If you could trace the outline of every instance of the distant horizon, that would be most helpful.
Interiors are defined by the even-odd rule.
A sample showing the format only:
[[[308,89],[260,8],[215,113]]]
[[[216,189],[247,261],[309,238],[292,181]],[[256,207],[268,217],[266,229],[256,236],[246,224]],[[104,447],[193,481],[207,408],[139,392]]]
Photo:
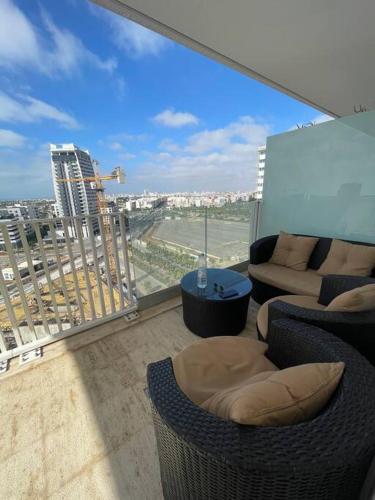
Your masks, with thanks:
[[[106,193],[104,194],[117,197],[126,196],[150,196],[154,194],[157,195],[175,195],[179,194],[184,195],[184,194],[188,195],[217,194],[224,194],[235,193],[248,194],[255,193],[255,190],[231,190],[225,191],[222,190],[218,191],[173,191],[169,192],[165,191],[151,191],[147,195],[143,192],[121,193]],[[43,201],[51,201],[56,199],[52,196],[50,197],[24,198],[1,198],[0,203],[9,202],[13,202],[18,203],[22,202]],[[147,189],[144,191],[149,191]]]

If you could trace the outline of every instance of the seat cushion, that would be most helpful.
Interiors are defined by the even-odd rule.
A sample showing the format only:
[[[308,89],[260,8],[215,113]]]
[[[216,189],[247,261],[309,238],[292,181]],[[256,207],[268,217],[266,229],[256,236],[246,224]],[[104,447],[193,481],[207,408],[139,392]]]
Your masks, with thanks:
[[[297,236],[281,231],[278,237],[274,251],[269,262],[275,264],[285,266],[298,271],[305,271],[314,248],[319,239],[320,238]]]
[[[334,298],[325,309],[326,311],[349,312],[357,312],[375,310],[375,284],[368,284],[370,285],[361,286],[341,294]]]
[[[312,418],[325,406],[335,390],[340,380],[345,366],[341,361],[337,363],[314,363],[296,366],[277,371],[272,371],[258,374],[240,386],[226,389],[215,394],[202,405],[204,409],[224,419],[234,421],[240,424],[259,426],[275,426],[290,425],[306,421]]]
[[[254,339],[239,337],[213,337],[196,342],[186,348],[174,357],[172,361],[176,381],[180,388],[190,400],[199,406],[217,392],[239,384],[256,374],[263,371],[274,371],[278,368],[269,360],[264,355],[268,347],[266,343]]]
[[[324,310],[325,306],[318,303],[318,297],[309,296],[303,295],[286,295],[282,296],[275,297],[265,302],[259,309],[257,315],[257,325],[260,333],[265,340],[268,332],[268,312],[269,304],[275,301],[280,300],[287,303],[302,307],[307,309]]]
[[[250,276],[263,282],[291,293],[293,294],[319,296],[322,278],[315,270],[309,269],[305,271],[299,271],[267,262],[260,264],[250,264],[248,267],[248,271]]]
[[[323,275],[333,274],[361,276],[370,276],[375,265],[375,247],[363,245],[357,245],[339,240],[333,239],[331,245],[329,252],[326,258],[318,270],[318,274]]]

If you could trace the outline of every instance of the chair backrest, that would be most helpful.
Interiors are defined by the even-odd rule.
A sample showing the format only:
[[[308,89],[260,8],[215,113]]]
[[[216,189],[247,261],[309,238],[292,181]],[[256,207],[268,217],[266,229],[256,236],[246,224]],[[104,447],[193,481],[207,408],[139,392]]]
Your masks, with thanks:
[[[287,319],[274,321],[271,325],[267,338],[269,345],[267,355],[280,369],[302,364],[320,362],[334,362],[343,361],[345,365],[344,373],[335,395],[318,418],[323,417],[330,420],[332,425],[337,424],[340,428],[343,422],[352,422],[351,416],[354,411],[358,417],[354,432],[358,433],[358,428],[362,425],[372,425],[372,432],[375,432],[375,421],[373,417],[375,410],[375,369],[357,350],[334,335],[329,333],[314,326],[292,320]],[[369,429],[365,426],[361,431],[367,433]]]

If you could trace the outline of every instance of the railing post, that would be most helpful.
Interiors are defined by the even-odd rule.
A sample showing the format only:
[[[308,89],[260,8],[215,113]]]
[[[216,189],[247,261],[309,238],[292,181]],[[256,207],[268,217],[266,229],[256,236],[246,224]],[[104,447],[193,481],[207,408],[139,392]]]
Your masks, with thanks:
[[[130,269],[129,260],[129,253],[126,228],[125,215],[124,213],[120,213],[119,216],[120,230],[123,256],[125,272],[125,279],[127,284],[128,292],[128,301],[130,306],[133,306],[135,302],[133,295],[133,289]]]
[[[9,259],[15,278],[18,289],[18,291],[25,317],[32,340],[36,340],[36,334],[34,325],[28,305],[26,296],[21,278],[20,272],[18,268],[16,257],[15,257],[12,245],[7,226],[5,224],[2,229],[5,247],[8,255]]]
[[[95,239],[94,228],[92,220],[94,216],[87,216],[88,229],[89,237],[92,251],[93,261],[96,277],[97,284],[98,286],[99,300],[101,308],[101,315],[103,318],[106,314],[106,309],[103,291],[103,284],[101,279],[97,248]]]
[[[69,227],[67,222],[65,218],[62,221],[64,231],[65,239],[65,243],[67,248],[68,254],[70,261],[70,268],[72,273],[73,279],[76,295],[81,317],[81,321],[85,321],[85,316],[79,284],[77,273],[77,270],[75,264],[75,260],[70,239],[69,231]],[[72,226],[74,225],[74,221],[72,221]]]
[[[110,304],[112,313],[116,312],[114,297],[112,281],[110,266],[110,261],[108,253],[107,243],[107,236],[105,233],[104,218],[103,214],[98,216],[100,230],[102,251],[104,258],[106,278],[107,278],[107,288],[108,286]]]
[[[86,252],[84,245],[84,241],[82,227],[82,219],[77,217],[76,221],[77,235],[81,256],[81,261],[84,275],[86,284],[86,288],[88,297],[88,301],[90,306],[91,315],[91,319],[96,319],[96,313],[92,290],[90,277],[87,263]]]
[[[30,253],[30,250],[23,225],[19,222],[17,225],[21,240],[29,272],[34,290],[35,297],[36,299],[43,325],[46,335],[50,335],[50,331],[48,323],[45,314],[43,304],[38,286],[36,275],[34,268],[33,260]],[[37,338],[39,336],[36,334]]]
[[[124,294],[122,282],[121,271],[119,257],[117,242],[117,238],[116,229],[114,222],[114,216],[110,214],[109,219],[110,227],[112,243],[112,248],[115,266],[116,277],[120,300],[120,306],[122,309],[125,307]]]

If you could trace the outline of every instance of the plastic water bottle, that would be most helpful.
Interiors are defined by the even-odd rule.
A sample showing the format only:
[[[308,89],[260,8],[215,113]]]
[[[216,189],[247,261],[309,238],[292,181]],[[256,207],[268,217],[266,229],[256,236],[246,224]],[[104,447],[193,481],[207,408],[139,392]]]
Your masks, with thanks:
[[[203,289],[207,287],[207,276],[206,259],[205,255],[203,253],[199,255],[198,260],[197,284],[197,287]]]

